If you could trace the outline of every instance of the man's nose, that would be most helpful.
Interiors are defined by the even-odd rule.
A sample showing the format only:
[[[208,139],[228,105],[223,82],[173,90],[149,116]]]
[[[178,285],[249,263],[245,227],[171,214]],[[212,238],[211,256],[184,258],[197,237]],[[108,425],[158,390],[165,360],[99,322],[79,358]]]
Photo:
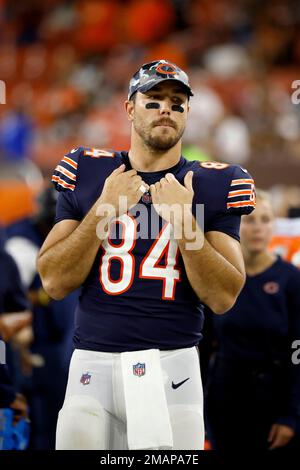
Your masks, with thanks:
[[[163,114],[170,114],[171,112],[171,102],[168,100],[162,100],[160,104],[160,113]]]

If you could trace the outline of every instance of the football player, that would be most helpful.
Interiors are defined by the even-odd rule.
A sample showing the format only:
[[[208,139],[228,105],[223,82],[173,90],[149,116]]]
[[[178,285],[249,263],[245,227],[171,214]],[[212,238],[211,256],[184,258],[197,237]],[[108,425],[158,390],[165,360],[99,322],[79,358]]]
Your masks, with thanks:
[[[46,292],[53,298],[60,299],[81,285],[82,290],[76,314],[75,349],[70,366],[69,378],[64,405],[59,415],[57,430],[57,449],[145,449],[150,448],[201,449],[204,443],[203,404],[199,360],[196,347],[201,339],[204,302],[217,314],[227,311],[235,302],[245,280],[244,264],[239,243],[239,228],[241,215],[251,213],[255,204],[253,178],[240,166],[214,162],[187,161],[181,154],[182,137],[186,124],[192,93],[187,74],[177,66],[164,60],[143,64],[130,81],[125,108],[131,127],[131,145],[129,151],[112,151],[83,147],[77,148],[66,154],[55,169],[53,181],[59,193],[56,222],[39,253],[38,267]]]

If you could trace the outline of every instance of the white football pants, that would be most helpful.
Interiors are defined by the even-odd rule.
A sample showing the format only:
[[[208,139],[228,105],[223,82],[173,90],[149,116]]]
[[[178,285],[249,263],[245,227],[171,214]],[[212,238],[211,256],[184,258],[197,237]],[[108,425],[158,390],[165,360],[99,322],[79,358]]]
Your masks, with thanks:
[[[75,350],[71,359],[68,382],[64,404],[59,414],[57,426],[56,443],[56,449],[65,449],[76,450],[80,449],[99,450],[128,450],[126,427],[126,414],[120,353],[107,353],[83,350]],[[203,395],[198,352],[195,346],[191,348],[166,351],[160,351],[160,357],[166,396],[173,436],[173,449],[180,450],[202,450],[204,445]]]

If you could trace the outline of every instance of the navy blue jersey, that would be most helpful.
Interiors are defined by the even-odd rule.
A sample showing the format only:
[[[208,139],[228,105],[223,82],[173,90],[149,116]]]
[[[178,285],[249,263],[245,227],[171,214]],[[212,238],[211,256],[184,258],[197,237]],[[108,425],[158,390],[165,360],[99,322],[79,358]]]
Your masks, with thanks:
[[[213,322],[218,343],[218,352],[227,359],[242,360],[244,364],[248,363],[257,364],[282,364],[287,369],[289,376],[286,385],[290,390],[288,402],[285,414],[289,416],[300,416],[300,366],[292,364],[292,343],[300,338],[300,271],[293,265],[278,258],[266,271],[254,276],[247,276],[246,283],[233,308],[222,316],[213,315]]]
[[[2,249],[0,249],[0,313],[18,312],[26,310],[29,306],[24,289],[22,285],[18,269],[12,257]]]
[[[203,319],[203,307],[189,283],[177,244],[172,235],[172,227],[160,218],[155,233],[148,231],[148,237],[135,237],[141,226],[150,226],[155,212],[151,203],[151,196],[146,194],[141,198],[140,203],[146,211],[140,220],[134,208],[119,218],[115,225],[116,230],[103,243],[83,287],[76,315],[75,347],[108,352],[117,352],[155,348],[164,350],[191,347],[200,342]],[[204,231],[221,231],[238,240],[241,215],[250,213],[254,207],[254,187],[252,177],[240,166],[211,162],[189,162],[182,156],[175,166],[163,171],[138,173],[147,184],[157,183],[167,172],[171,172],[181,184],[188,170],[194,171],[193,184],[194,190],[193,211],[196,215],[197,204],[204,204]],[[56,168],[52,178],[59,193],[56,222],[66,219],[82,220],[101,193],[106,178],[124,162],[127,170],[131,169],[128,152],[110,152],[80,147],[67,154]]]

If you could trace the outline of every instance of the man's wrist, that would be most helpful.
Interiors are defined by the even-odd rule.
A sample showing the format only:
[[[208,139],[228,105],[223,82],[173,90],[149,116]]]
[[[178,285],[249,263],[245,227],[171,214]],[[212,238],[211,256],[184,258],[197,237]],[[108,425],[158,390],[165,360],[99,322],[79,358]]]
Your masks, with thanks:
[[[184,227],[188,227],[186,226],[192,227],[194,218],[191,209],[192,208],[188,205],[183,205],[182,207],[181,205],[181,210],[175,211],[173,211],[172,218],[172,224],[179,232],[180,228],[183,233],[184,231]]]
[[[190,251],[201,250],[203,246],[204,242],[204,234],[198,225],[196,220],[191,211],[192,210],[185,210],[182,218],[175,218],[174,223],[174,235],[177,240],[180,249],[184,249],[186,251]]]

